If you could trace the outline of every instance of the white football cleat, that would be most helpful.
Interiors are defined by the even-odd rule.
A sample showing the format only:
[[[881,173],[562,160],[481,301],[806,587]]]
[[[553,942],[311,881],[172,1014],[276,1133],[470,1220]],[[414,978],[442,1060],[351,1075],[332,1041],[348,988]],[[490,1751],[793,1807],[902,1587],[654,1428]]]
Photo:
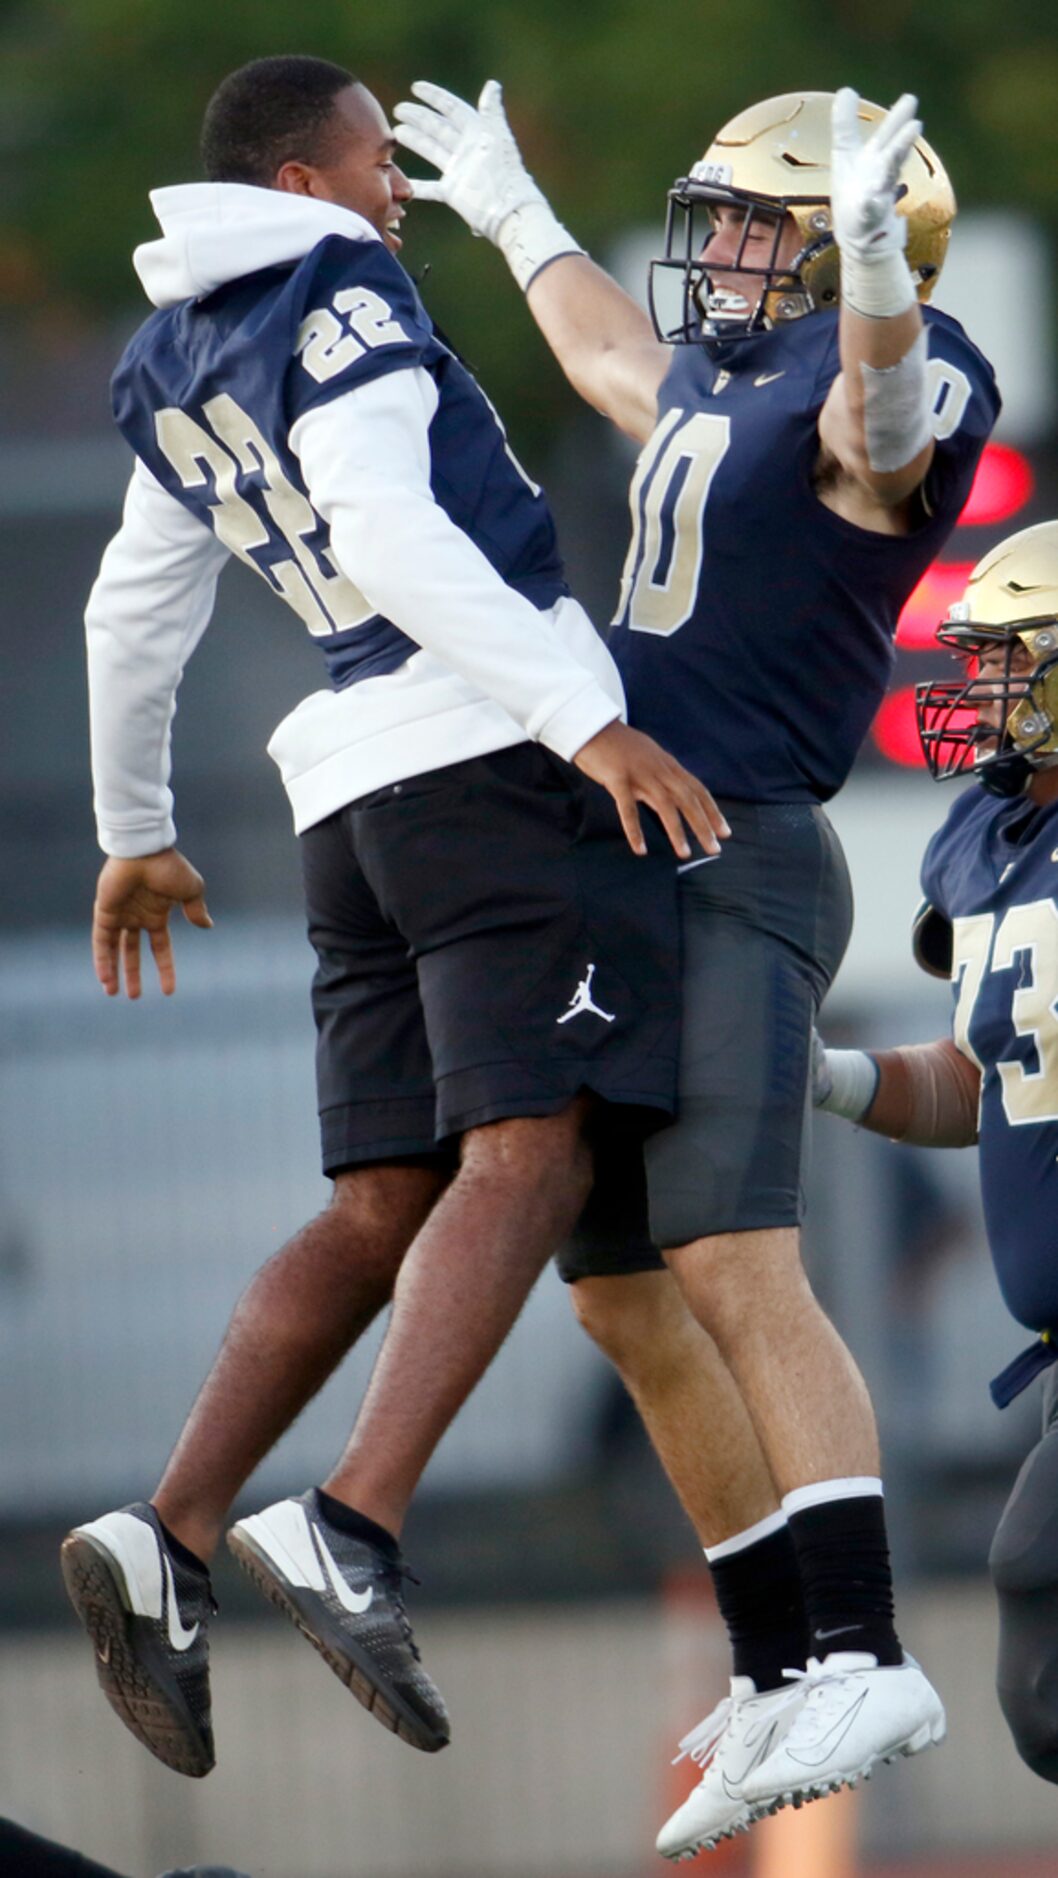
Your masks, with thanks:
[[[880,1762],[917,1753],[944,1740],[947,1722],[941,1701],[914,1659],[907,1656],[901,1665],[880,1667],[872,1654],[848,1652],[810,1660],[806,1673],[790,1672],[806,1691],[792,1724],[781,1743],[745,1777],[743,1796],[757,1816],[855,1785]]]
[[[688,1859],[747,1828],[756,1813],[745,1801],[743,1783],[750,1772],[775,1752],[807,1696],[803,1681],[758,1694],[751,1678],[732,1677],[730,1694],[697,1727],[681,1740],[674,1764],[688,1755],[703,1771],[697,1788],[661,1829],[656,1842],[657,1852],[671,1860]]]

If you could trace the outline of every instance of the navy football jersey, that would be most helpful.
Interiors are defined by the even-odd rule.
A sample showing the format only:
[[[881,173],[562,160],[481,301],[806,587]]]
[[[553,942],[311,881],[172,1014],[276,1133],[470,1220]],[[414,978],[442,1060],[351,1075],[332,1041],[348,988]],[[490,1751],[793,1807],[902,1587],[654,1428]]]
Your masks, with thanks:
[[[927,849],[922,868],[922,891],[953,928],[954,1037],[959,1049],[981,1067],[980,1172],[986,1226],[1001,1292],[1013,1316],[1033,1330],[1058,1329],[1058,802],[1041,808],[1023,798],[1004,802],[974,785],[961,795]]]
[[[302,261],[239,278],[204,297],[155,312],[133,337],[117,368],[112,385],[115,417],[128,442],[158,480],[291,605],[323,648],[333,686],[397,669],[418,648],[397,626],[379,617],[330,556],[328,530],[311,505],[289,435],[297,419],[313,407],[391,371],[421,366],[432,376],[440,399],[430,427],[432,495],[508,584],[542,610],[568,592],[547,500],[516,463],[495,410],[471,375],[436,334],[409,276],[382,243],[334,235],[322,239]]]
[[[820,410],[840,369],[837,313],[823,313],[720,348],[678,346],[659,394],[659,423],[640,458],[630,493],[633,529],[610,646],[625,682],[631,722],[656,738],[721,796],[775,802],[827,800],[841,786],[881,701],[894,660],[893,641],[900,610],[958,519],[999,406],[992,370],[955,321],[927,307],[935,450],[921,525],[904,537],[871,533],[836,516],[820,502],[813,486]]]

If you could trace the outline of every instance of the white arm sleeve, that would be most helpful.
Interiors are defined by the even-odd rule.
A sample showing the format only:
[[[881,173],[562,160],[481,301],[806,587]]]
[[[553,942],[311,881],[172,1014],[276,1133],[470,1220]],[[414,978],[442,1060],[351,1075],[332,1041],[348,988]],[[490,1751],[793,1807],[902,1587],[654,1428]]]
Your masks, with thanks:
[[[312,504],[329,525],[332,551],[340,567],[376,611],[506,709],[528,734],[568,761],[594,735],[621,714],[621,706],[592,673],[574,657],[547,617],[506,584],[482,553],[435,501],[430,486],[430,425],[438,402],[433,381],[421,367],[393,371],[311,410],[295,423],[289,441],[300,460]]]
[[[188,512],[137,459],[127,493],[122,526],[106,550],[86,610],[92,766],[99,844],[108,855],[131,859],[173,845],[175,836],[170,788],[170,734],[177,690],[185,665],[211,617],[217,577],[229,554],[209,528]]]

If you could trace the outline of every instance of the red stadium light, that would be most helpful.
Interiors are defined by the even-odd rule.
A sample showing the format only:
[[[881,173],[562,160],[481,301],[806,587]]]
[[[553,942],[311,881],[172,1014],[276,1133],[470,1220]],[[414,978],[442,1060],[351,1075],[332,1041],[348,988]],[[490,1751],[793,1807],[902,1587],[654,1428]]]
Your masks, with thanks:
[[[936,562],[929,568],[907,601],[900,615],[896,638],[896,646],[907,651],[934,648],[936,628],[946,615],[950,606],[962,596],[974,563],[970,562]]]
[[[924,759],[918,735],[913,687],[905,687],[886,697],[875,718],[872,730],[874,740],[883,755],[891,761],[905,767],[924,767]]]
[[[1020,511],[1033,497],[1035,486],[1034,474],[1029,462],[1022,453],[1008,445],[988,443],[983,451],[967,502],[960,516],[961,525],[990,526],[1003,522]]]

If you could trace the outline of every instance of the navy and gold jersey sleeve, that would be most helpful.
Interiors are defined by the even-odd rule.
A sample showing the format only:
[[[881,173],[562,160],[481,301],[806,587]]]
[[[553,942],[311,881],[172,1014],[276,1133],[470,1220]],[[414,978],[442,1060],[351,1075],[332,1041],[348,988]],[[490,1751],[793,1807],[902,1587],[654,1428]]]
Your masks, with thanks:
[[[925,506],[931,518],[950,528],[958,518],[968,496],[981,452],[998,417],[1001,402],[991,366],[955,320],[937,309],[923,310],[928,337],[931,420],[936,447],[924,489]]]
[[[297,270],[291,307],[293,329],[287,392],[288,418],[291,425],[306,411],[389,372],[414,367],[432,359],[439,349],[430,324],[410,277],[381,242],[356,241],[333,235],[318,245]]]
[[[924,491],[927,530],[932,525],[946,532],[955,524],[968,496],[980,455],[1000,413],[1001,401],[992,367],[955,319],[935,308],[925,307],[922,314],[927,335],[930,413],[935,449]],[[818,414],[841,368],[838,321],[834,319],[818,332],[823,343],[807,409]]]

